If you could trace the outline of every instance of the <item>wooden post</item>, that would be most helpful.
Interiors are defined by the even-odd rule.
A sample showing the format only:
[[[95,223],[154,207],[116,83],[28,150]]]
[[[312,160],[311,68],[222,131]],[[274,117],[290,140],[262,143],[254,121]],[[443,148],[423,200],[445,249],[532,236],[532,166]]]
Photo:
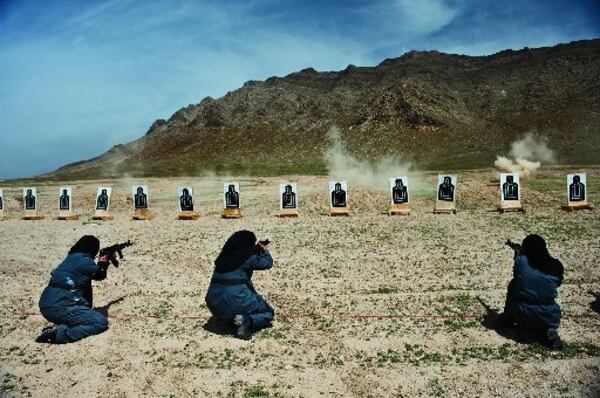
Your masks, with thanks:
[[[105,221],[113,220],[114,218],[110,212],[103,210],[96,210],[93,216],[92,215],[92,220],[96,220]]]
[[[132,220],[148,220],[153,219],[153,215],[150,211],[149,209],[135,209],[134,213],[132,216]]]
[[[522,205],[520,201],[510,201],[513,202],[517,202],[515,203],[507,203],[506,201],[502,201],[500,205],[496,208],[499,213],[514,212],[525,212],[525,208]]]
[[[298,217],[299,215],[299,214],[298,210],[294,209],[281,209],[279,215],[277,215],[281,218],[285,218],[288,217],[292,218],[293,217]]]
[[[45,217],[37,213],[37,210],[25,210],[22,217],[23,220],[41,220]]]
[[[59,213],[57,217],[56,216],[56,220],[60,220],[71,221],[79,220],[79,216],[71,211],[59,211]]]
[[[589,203],[580,203],[576,204],[569,204],[562,206],[562,209],[568,212],[572,212],[580,210],[592,210],[595,208]]]
[[[410,206],[406,204],[393,204],[393,202],[390,206],[389,213],[388,213],[390,216],[395,215],[409,215],[410,213]]]
[[[196,220],[200,217],[199,213],[198,213],[194,211],[181,211],[177,213],[177,220]]]
[[[225,208],[223,209],[222,218],[233,219],[238,218],[242,218],[241,209],[237,208]]]
[[[350,215],[348,207],[330,207],[330,215],[333,216],[348,216]]]
[[[456,212],[455,202],[450,202],[437,200],[436,203],[434,210],[434,214],[456,214],[457,210]]]

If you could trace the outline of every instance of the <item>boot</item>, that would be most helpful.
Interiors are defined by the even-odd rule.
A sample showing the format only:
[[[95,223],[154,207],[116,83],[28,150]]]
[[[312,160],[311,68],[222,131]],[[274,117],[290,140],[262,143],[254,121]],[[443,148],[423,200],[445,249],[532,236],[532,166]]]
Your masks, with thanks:
[[[43,329],[41,334],[37,337],[35,341],[39,343],[48,343],[50,344],[55,343],[57,334],[57,330],[54,326],[50,326]]]
[[[234,318],[234,324],[237,328],[236,333],[236,337],[245,340],[250,340],[252,335],[252,329],[251,320],[248,316],[240,315],[236,315]]]
[[[564,346],[564,345],[556,329],[552,328],[551,328],[546,331],[546,340],[547,344],[551,349],[556,350],[562,350]]]

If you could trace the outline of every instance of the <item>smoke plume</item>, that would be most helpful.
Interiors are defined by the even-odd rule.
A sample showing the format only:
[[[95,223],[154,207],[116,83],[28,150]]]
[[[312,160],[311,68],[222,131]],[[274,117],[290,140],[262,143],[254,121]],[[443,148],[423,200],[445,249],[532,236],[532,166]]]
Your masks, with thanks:
[[[382,159],[376,162],[371,162],[359,159],[349,153],[342,141],[339,129],[333,126],[328,132],[328,137],[330,145],[325,154],[325,160],[327,165],[329,176],[336,179],[345,180],[352,185],[362,185],[369,186],[382,191],[388,191],[389,177],[400,176],[416,176],[416,171],[411,172],[412,166],[410,162],[406,162],[397,157],[389,156]],[[410,178],[410,188],[413,192],[424,190],[422,178]]]
[[[495,167],[503,171],[517,173],[522,177],[528,177],[535,173],[540,168],[543,163],[553,163],[555,160],[554,152],[547,146],[546,142],[539,138],[530,132],[520,139],[511,144],[510,157],[497,155],[497,159],[494,163]]]

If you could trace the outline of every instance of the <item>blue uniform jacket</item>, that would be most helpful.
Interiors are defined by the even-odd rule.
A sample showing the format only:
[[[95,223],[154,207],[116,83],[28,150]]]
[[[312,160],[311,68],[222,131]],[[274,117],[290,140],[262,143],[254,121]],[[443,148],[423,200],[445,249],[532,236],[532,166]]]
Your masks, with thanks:
[[[83,298],[85,290],[90,288],[92,279],[98,280],[103,279],[107,274],[98,271],[100,268],[89,254],[81,253],[74,253],[67,256],[64,261],[60,264],[51,272],[51,276],[49,284],[43,292],[39,301],[40,308],[46,308],[82,306],[92,307],[90,303]]]
[[[560,322],[561,312],[559,304],[555,300],[558,294],[557,289],[560,284],[560,279],[555,276],[544,273],[530,266],[525,255],[520,255],[515,258],[514,265],[514,295],[513,308],[517,322],[524,327],[535,328],[558,328]]]
[[[214,271],[212,279],[207,293],[205,299],[207,305],[212,314],[217,318],[225,320],[233,319],[235,315],[242,314],[251,314],[257,311],[260,306],[260,302],[262,298],[255,290],[251,280],[254,270],[265,270],[273,267],[273,260],[269,252],[266,249],[261,255],[253,255],[242,265],[238,268],[229,272],[221,273]]]

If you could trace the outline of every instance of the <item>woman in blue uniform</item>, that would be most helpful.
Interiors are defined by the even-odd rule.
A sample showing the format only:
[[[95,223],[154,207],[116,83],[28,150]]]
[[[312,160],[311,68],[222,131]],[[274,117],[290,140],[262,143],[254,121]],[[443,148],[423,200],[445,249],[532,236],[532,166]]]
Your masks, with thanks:
[[[68,343],[77,341],[86,337],[104,332],[108,329],[108,320],[104,315],[92,309],[92,301],[91,280],[102,280],[106,278],[106,273],[110,259],[106,256],[99,258],[97,264],[94,260],[100,248],[100,242],[95,236],[87,235],[81,238],[70,250],[66,259],[52,271],[50,280],[48,285],[44,290],[39,301],[39,307],[42,315],[55,325],[45,329],[35,341],[47,343]]]
[[[251,280],[254,270],[267,270],[273,266],[273,260],[265,245],[257,241],[255,234],[250,231],[242,230],[234,233],[226,242],[215,262],[215,268],[205,300],[207,305],[213,316],[222,321],[231,322],[236,326],[236,337],[247,340],[251,338],[252,333],[270,325],[274,317],[274,310],[255,289]]]
[[[501,324],[510,327],[516,325],[533,331],[541,337],[543,342],[553,349],[562,349],[563,345],[557,330],[560,324],[561,312],[559,304],[555,300],[558,294],[557,288],[563,283],[564,268],[560,261],[550,256],[544,240],[541,236],[533,234],[525,238],[521,246],[515,248],[513,278],[509,284],[504,312],[500,317]]]

